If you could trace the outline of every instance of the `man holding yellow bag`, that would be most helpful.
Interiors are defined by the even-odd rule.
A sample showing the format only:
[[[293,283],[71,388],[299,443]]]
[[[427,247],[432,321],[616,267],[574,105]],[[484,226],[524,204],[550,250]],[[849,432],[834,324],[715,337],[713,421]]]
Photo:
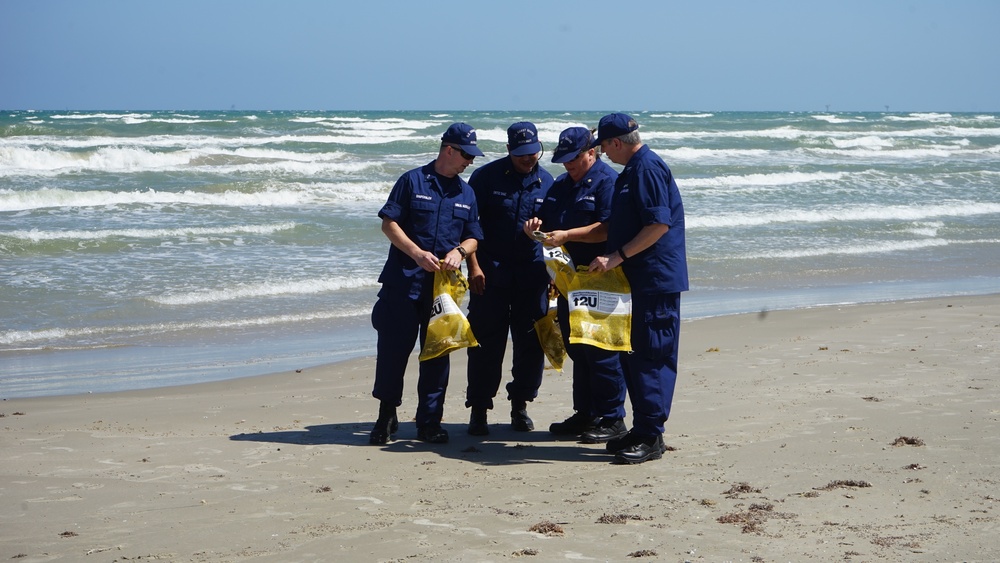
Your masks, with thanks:
[[[377,355],[373,396],[380,401],[379,415],[368,439],[372,445],[386,444],[398,428],[396,409],[402,401],[404,371],[419,333],[424,347],[435,296],[435,272],[459,269],[466,256],[475,252],[483,235],[478,220],[477,202],[471,187],[459,176],[482,152],[478,147],[475,129],[464,123],[454,123],[443,135],[437,159],[422,167],[407,172],[397,180],[379,214],[382,221],[382,230],[392,244],[379,279],[382,286],[372,312],[372,325],[378,332]],[[420,362],[417,387],[418,401],[416,412],[417,439],[430,443],[446,443],[449,439],[448,432],[441,427],[444,400],[450,372],[449,355],[445,353]]]
[[[524,230],[529,236],[541,229],[544,246],[565,248],[573,264],[589,265],[593,259],[605,252],[606,222],[609,218],[614,184],[618,174],[595,153],[592,131],[584,127],[569,127],[561,133],[551,161],[563,164],[567,172],[555,180],[536,216],[525,223]],[[567,299],[569,285],[565,283],[557,304],[559,324],[568,355],[573,360],[572,383],[572,399],[574,414],[563,421],[551,424],[549,430],[553,435],[578,436],[584,443],[602,443],[624,435],[627,431],[623,422],[626,389],[618,353],[589,344],[571,344],[570,305]]]
[[[616,182],[611,214],[607,227],[607,254],[594,258],[589,271],[602,272],[621,266],[631,288],[632,324],[632,353],[622,355],[622,363],[633,412],[633,427],[627,435],[607,442],[606,450],[614,454],[616,463],[634,464],[661,458],[665,448],[662,437],[665,422],[669,416],[677,374],[680,293],[688,289],[688,273],[686,259],[684,210],[680,194],[669,167],[639,137],[639,124],[631,117],[622,113],[612,113],[601,118],[595,143],[613,162],[625,166]]]

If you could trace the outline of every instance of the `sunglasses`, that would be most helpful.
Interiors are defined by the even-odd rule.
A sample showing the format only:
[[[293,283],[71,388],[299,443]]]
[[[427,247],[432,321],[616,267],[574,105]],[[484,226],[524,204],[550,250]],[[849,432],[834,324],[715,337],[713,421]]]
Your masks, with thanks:
[[[454,150],[457,150],[460,154],[462,158],[466,160],[471,162],[475,159],[475,155],[470,154],[465,151],[458,146],[449,144],[448,146]]]

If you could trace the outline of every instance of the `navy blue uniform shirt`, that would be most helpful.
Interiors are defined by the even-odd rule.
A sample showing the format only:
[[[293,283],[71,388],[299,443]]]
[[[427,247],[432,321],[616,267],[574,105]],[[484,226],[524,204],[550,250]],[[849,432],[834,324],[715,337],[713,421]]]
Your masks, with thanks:
[[[380,218],[393,220],[398,223],[406,235],[422,249],[429,251],[442,258],[464,240],[470,239],[483,240],[483,234],[478,221],[478,212],[475,194],[469,185],[459,177],[449,178],[436,174],[433,161],[421,168],[408,171],[397,180],[386,202],[378,213]],[[392,244],[388,256],[378,280],[384,287],[396,291],[405,291],[409,297],[416,299],[420,296],[427,273],[411,258]]]
[[[477,250],[477,260],[488,280],[503,285],[508,285],[507,278],[515,274],[518,267],[534,262],[543,263],[541,248],[523,232],[523,223],[535,216],[553,182],[551,174],[539,166],[525,176],[515,171],[510,155],[475,170],[468,181],[475,193],[478,204],[480,223],[484,237]]]
[[[607,248],[609,252],[615,251],[633,239],[644,226],[663,223],[669,227],[668,232],[649,248],[629,258],[621,265],[634,293],[670,293],[688,291],[688,273],[686,259],[684,213],[680,194],[669,167],[645,144],[631,158],[617,179],[609,226]]]
[[[594,164],[580,182],[574,182],[567,172],[560,175],[549,190],[538,215],[542,222],[541,231],[565,230],[607,221],[610,215],[615,182],[618,174],[614,169],[598,157]],[[605,254],[606,242],[593,243],[569,241],[564,246],[576,266],[588,266],[596,256]]]

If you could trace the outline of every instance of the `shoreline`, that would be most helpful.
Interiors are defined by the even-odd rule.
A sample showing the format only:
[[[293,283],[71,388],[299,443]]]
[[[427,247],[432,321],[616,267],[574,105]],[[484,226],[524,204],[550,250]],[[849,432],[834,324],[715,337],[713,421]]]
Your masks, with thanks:
[[[982,560],[999,551],[1000,476],[1000,295],[992,294],[765,312],[686,321],[682,328],[680,370],[664,459],[635,466],[614,466],[601,446],[553,439],[544,429],[571,414],[570,373],[546,372],[539,397],[528,409],[539,430],[523,434],[510,431],[503,400],[490,415],[491,435],[483,439],[465,434],[468,410],[463,407],[465,354],[452,354],[452,378],[443,421],[453,440],[435,447],[415,441],[416,356],[409,365],[397,439],[380,448],[366,441],[379,405],[371,396],[372,357],[279,373],[189,385],[109,393],[8,399],[1,402],[0,523],[0,557],[24,562],[70,560],[96,555],[95,561],[147,559],[235,562],[255,558],[267,561],[484,561],[536,556],[540,559],[653,560]]]
[[[299,369],[310,369],[329,364],[374,357],[377,335],[366,318],[354,318],[324,329],[296,327],[267,334],[227,335],[213,341],[179,344],[173,336],[144,344],[95,349],[19,351],[0,352],[0,400],[47,396],[66,396],[179,386],[252,377]],[[849,293],[842,287],[818,287],[787,291],[768,290],[731,292],[699,291],[688,292],[682,300],[682,323],[743,315],[831,307],[860,306],[905,300],[984,296],[1000,293],[1000,285],[991,277],[937,283],[917,282],[873,285]],[[253,350],[253,357],[247,357],[247,347]]]

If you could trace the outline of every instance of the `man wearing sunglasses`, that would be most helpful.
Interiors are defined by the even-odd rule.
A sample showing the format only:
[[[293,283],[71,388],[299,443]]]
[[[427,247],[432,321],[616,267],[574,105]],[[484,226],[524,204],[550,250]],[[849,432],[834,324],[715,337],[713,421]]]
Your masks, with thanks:
[[[556,179],[537,215],[523,225],[526,234],[541,230],[545,232],[544,246],[565,247],[575,265],[588,266],[596,257],[605,254],[606,222],[610,215],[612,196],[618,173],[601,159],[593,145],[592,131],[584,127],[570,127],[561,133],[551,161],[563,164],[567,172]],[[551,425],[550,432],[555,435],[578,436],[584,443],[602,443],[623,436],[627,431],[623,421],[626,389],[618,352],[610,351],[586,344],[570,344],[569,305],[564,295],[558,298],[558,320],[568,354],[573,361],[572,384],[572,400],[575,413],[565,420]]]
[[[396,409],[402,402],[403,378],[409,356],[419,335],[422,346],[426,335],[433,297],[434,272],[440,270],[458,270],[467,256],[474,253],[483,237],[478,218],[477,202],[472,188],[459,176],[482,152],[478,147],[475,129],[464,123],[454,123],[443,134],[437,158],[425,166],[408,171],[397,180],[379,214],[382,221],[382,230],[392,244],[379,279],[382,286],[372,312],[372,324],[378,333],[376,366],[373,396],[380,401],[379,415],[370,435],[370,443],[376,445],[386,444],[398,429]],[[415,416],[418,440],[430,443],[447,443],[450,436],[441,426],[444,400],[450,372],[449,355],[420,362],[417,387],[418,403]]]
[[[466,406],[471,408],[469,435],[489,435],[487,416],[502,379],[502,368],[509,332],[512,344],[512,380],[506,385],[507,397],[511,404],[511,428],[516,431],[531,431],[534,426],[526,411],[526,405],[536,397],[541,383],[544,364],[544,356],[533,323],[546,314],[548,301],[547,292],[549,279],[540,247],[523,232],[522,225],[536,213],[553,181],[552,175],[538,165],[542,149],[535,125],[529,122],[517,122],[508,127],[508,155],[474,171],[469,181],[475,192],[484,236],[477,253],[469,258],[470,299],[468,320],[480,346],[468,349],[468,384]]]

